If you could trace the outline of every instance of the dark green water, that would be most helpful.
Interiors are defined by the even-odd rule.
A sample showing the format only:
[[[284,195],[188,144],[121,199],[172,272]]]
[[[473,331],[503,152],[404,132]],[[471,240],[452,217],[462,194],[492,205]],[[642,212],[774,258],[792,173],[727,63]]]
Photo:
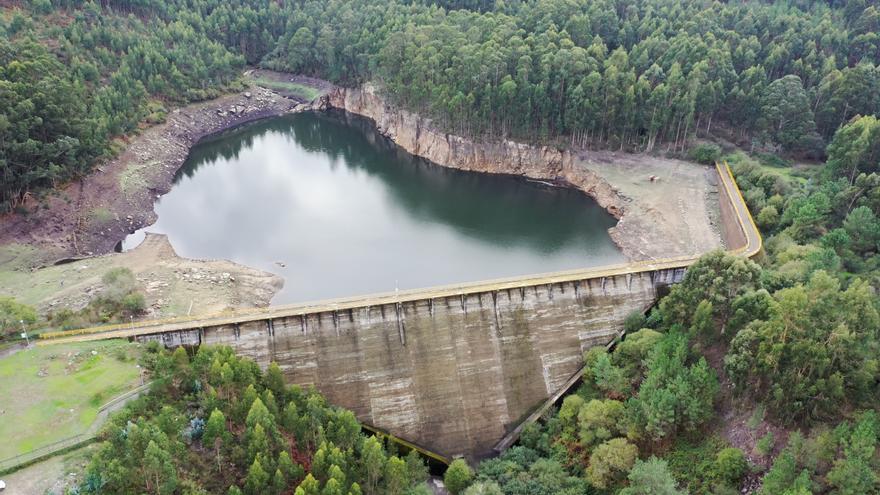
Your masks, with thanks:
[[[436,166],[407,154],[377,133],[368,121],[351,115],[306,113],[264,121],[228,133],[196,146],[176,177],[174,187],[154,205],[159,221],[125,239],[126,250],[141,242],[144,231],[167,234],[176,251],[184,257],[228,259],[284,276],[285,286],[272,302],[276,304],[461,282],[609,264],[624,260],[606,232],[616,221],[583,193],[551,187],[519,178],[463,172]]]

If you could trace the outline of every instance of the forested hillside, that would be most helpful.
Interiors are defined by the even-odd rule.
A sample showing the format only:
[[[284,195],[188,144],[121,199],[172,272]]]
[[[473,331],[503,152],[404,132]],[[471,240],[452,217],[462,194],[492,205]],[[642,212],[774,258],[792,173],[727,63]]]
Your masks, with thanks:
[[[840,128],[829,145],[827,165],[809,173],[809,179],[779,173],[780,165],[769,166],[739,152],[728,156],[747,201],[765,236],[765,253],[761,265],[721,253],[705,255],[646,317],[635,313],[627,322],[627,335],[612,352],[594,348],[585,355],[584,385],[539,425],[526,428],[519,446],[481,465],[467,494],[551,494],[610,493],[649,495],[758,493],[762,495],[880,494],[880,360],[880,310],[877,295],[880,279],[877,254],[880,247],[880,177],[876,172],[880,131],[875,116],[860,117]]]
[[[651,0],[642,2],[604,1],[498,2],[487,12],[427,10],[393,4],[381,10],[373,2],[305,3],[264,63],[271,67],[314,74],[344,83],[369,79],[382,80],[390,94],[403,105],[433,116],[455,133],[536,140],[570,135],[573,142],[651,150],[660,142],[672,149],[681,148],[697,130],[710,131],[719,120],[743,137],[804,153],[821,154],[823,144],[841,123],[858,114],[874,114],[878,104],[878,8],[859,1],[833,7],[823,2],[779,3],[746,2],[730,4],[696,1]]]
[[[5,210],[19,204],[29,191],[53,186],[86,173],[97,160],[114,152],[113,138],[134,132],[140,122],[160,122],[169,107],[211,97],[233,87],[247,63],[321,77],[346,85],[376,80],[393,101],[434,118],[438,125],[455,133],[490,139],[506,137],[601,147],[682,152],[695,135],[714,132],[740,145],[819,157],[839,126],[855,116],[876,114],[880,100],[880,34],[880,8],[875,1],[766,3],[653,0],[634,2],[603,0],[416,2],[385,0],[271,2],[263,0],[226,2],[162,0],[89,2],[36,0],[4,4],[0,21],[0,204]]]
[[[229,347],[202,348],[192,357],[180,347],[172,354],[154,345],[145,353],[145,365],[153,374],[154,381],[150,393],[114,416],[111,424],[105,427],[101,442],[76,493],[226,494],[269,495],[340,495],[425,493],[428,470],[414,450],[406,456],[387,451],[383,440],[361,434],[361,426],[350,411],[333,408],[315,391],[286,386],[277,364],[270,366],[264,374],[253,360],[237,358]]]
[[[765,237],[765,253],[758,263],[715,252],[704,257],[649,315],[633,315],[627,323],[628,336],[611,351],[587,352],[583,387],[524,434],[519,446],[471,471],[460,462],[446,475],[452,493],[481,494],[830,494],[880,494],[880,314],[878,310],[880,226],[880,2],[876,0],[816,1],[600,0],[348,0],[276,2],[265,0],[105,0],[100,3],[57,0],[8,0],[0,13],[0,211],[12,210],[28,197],[89,173],[94,164],[118,151],[139,127],[162,121],[171,108],[242,88],[241,72],[251,65],[323,78],[348,87],[374,81],[392,102],[431,118],[440,129],[478,139],[511,139],[549,144],[682,155],[704,139],[723,144],[742,191]],[[80,491],[112,493],[405,493],[425,476],[418,459],[392,456],[379,441],[361,436],[352,414],[328,407],[317,393],[284,387],[274,366],[264,374],[251,362],[233,357],[228,349],[202,349],[196,355],[150,353],[158,385],[152,400],[142,400],[113,422]],[[825,162],[811,167],[792,167],[791,158]],[[710,161],[722,153],[716,150],[699,157]]]

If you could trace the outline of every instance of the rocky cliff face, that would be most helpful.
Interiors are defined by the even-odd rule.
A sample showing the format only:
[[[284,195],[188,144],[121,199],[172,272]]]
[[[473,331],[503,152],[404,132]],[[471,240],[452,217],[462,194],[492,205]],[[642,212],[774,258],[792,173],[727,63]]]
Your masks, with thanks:
[[[408,111],[395,108],[384,100],[373,85],[367,84],[359,88],[335,88],[326,96],[325,105],[367,117],[375,121],[378,130],[411,154],[422,157],[442,166],[464,170],[481,172],[518,175],[534,179],[566,182],[592,197],[604,208],[617,218],[622,218],[625,213],[625,199],[610,185],[593,171],[573,166],[575,159],[570,152],[544,146],[538,147],[511,141],[489,142],[479,142],[438,131],[429,120]]]

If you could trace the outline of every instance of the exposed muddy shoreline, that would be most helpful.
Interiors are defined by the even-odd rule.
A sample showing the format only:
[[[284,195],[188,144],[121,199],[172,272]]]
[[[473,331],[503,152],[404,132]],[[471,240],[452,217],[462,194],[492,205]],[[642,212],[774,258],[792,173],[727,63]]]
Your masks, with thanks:
[[[87,177],[66,187],[39,204],[35,201],[27,205],[28,214],[13,213],[0,218],[3,228],[0,234],[0,245],[14,243],[31,245],[44,253],[43,263],[48,264],[60,259],[112,253],[119,241],[132,232],[155,222],[153,204],[158,197],[170,190],[175,174],[187,157],[191,148],[200,140],[253,121],[303,110],[310,105],[282,97],[272,91],[255,87],[244,92],[177,109],[169,113],[166,122],[149,128],[131,139],[124,151],[111,161],[100,165]]]
[[[112,253],[119,242],[132,232],[155,223],[154,202],[171,188],[175,175],[186,159],[192,147],[201,140],[253,121],[303,111],[336,108],[374,120],[379,131],[406,151],[441,166],[485,173],[513,175],[581,190],[618,219],[618,224],[610,230],[611,237],[629,259],[647,259],[694,254],[723,246],[713,214],[713,194],[717,194],[709,173],[697,165],[655,157],[606,152],[571,151],[507,141],[481,143],[435,130],[429,120],[389,105],[372,84],[357,88],[335,88],[326,83],[315,89],[324,94],[312,103],[298,101],[256,86],[240,93],[170,111],[165,123],[148,128],[130,140],[122,153],[79,182],[72,183],[41,203],[28,204],[29,214],[10,214],[0,218],[0,246],[24,245],[41,254],[32,264],[47,265],[66,258],[79,258]],[[258,304],[267,300],[261,289]]]
[[[585,193],[619,220],[609,231],[612,239],[627,257],[634,260],[663,258],[702,253],[723,245],[712,211],[717,212],[717,189],[713,186],[714,172],[695,164],[645,155],[579,150],[562,150],[548,146],[535,146],[512,141],[477,142],[437,130],[429,120],[411,112],[396,108],[385,100],[375,86],[367,84],[359,88],[333,88],[319,106],[337,108],[372,119],[380,132],[408,152],[442,166],[468,171],[519,176],[533,180],[572,187]]]

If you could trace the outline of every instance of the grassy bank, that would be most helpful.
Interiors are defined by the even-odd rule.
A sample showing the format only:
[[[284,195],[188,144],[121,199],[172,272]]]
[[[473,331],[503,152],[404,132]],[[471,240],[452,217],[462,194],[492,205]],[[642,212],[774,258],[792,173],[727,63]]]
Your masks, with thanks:
[[[111,399],[140,384],[140,370],[137,366],[138,347],[123,341],[107,341],[31,348],[0,359],[0,395],[2,399],[0,429],[0,458],[7,458],[87,431],[97,416],[99,408]]]
[[[320,95],[320,90],[316,88],[306,85],[292,82],[278,81],[262,77],[258,77],[253,80],[258,85],[273,90],[299,97],[307,101],[312,101]]]

